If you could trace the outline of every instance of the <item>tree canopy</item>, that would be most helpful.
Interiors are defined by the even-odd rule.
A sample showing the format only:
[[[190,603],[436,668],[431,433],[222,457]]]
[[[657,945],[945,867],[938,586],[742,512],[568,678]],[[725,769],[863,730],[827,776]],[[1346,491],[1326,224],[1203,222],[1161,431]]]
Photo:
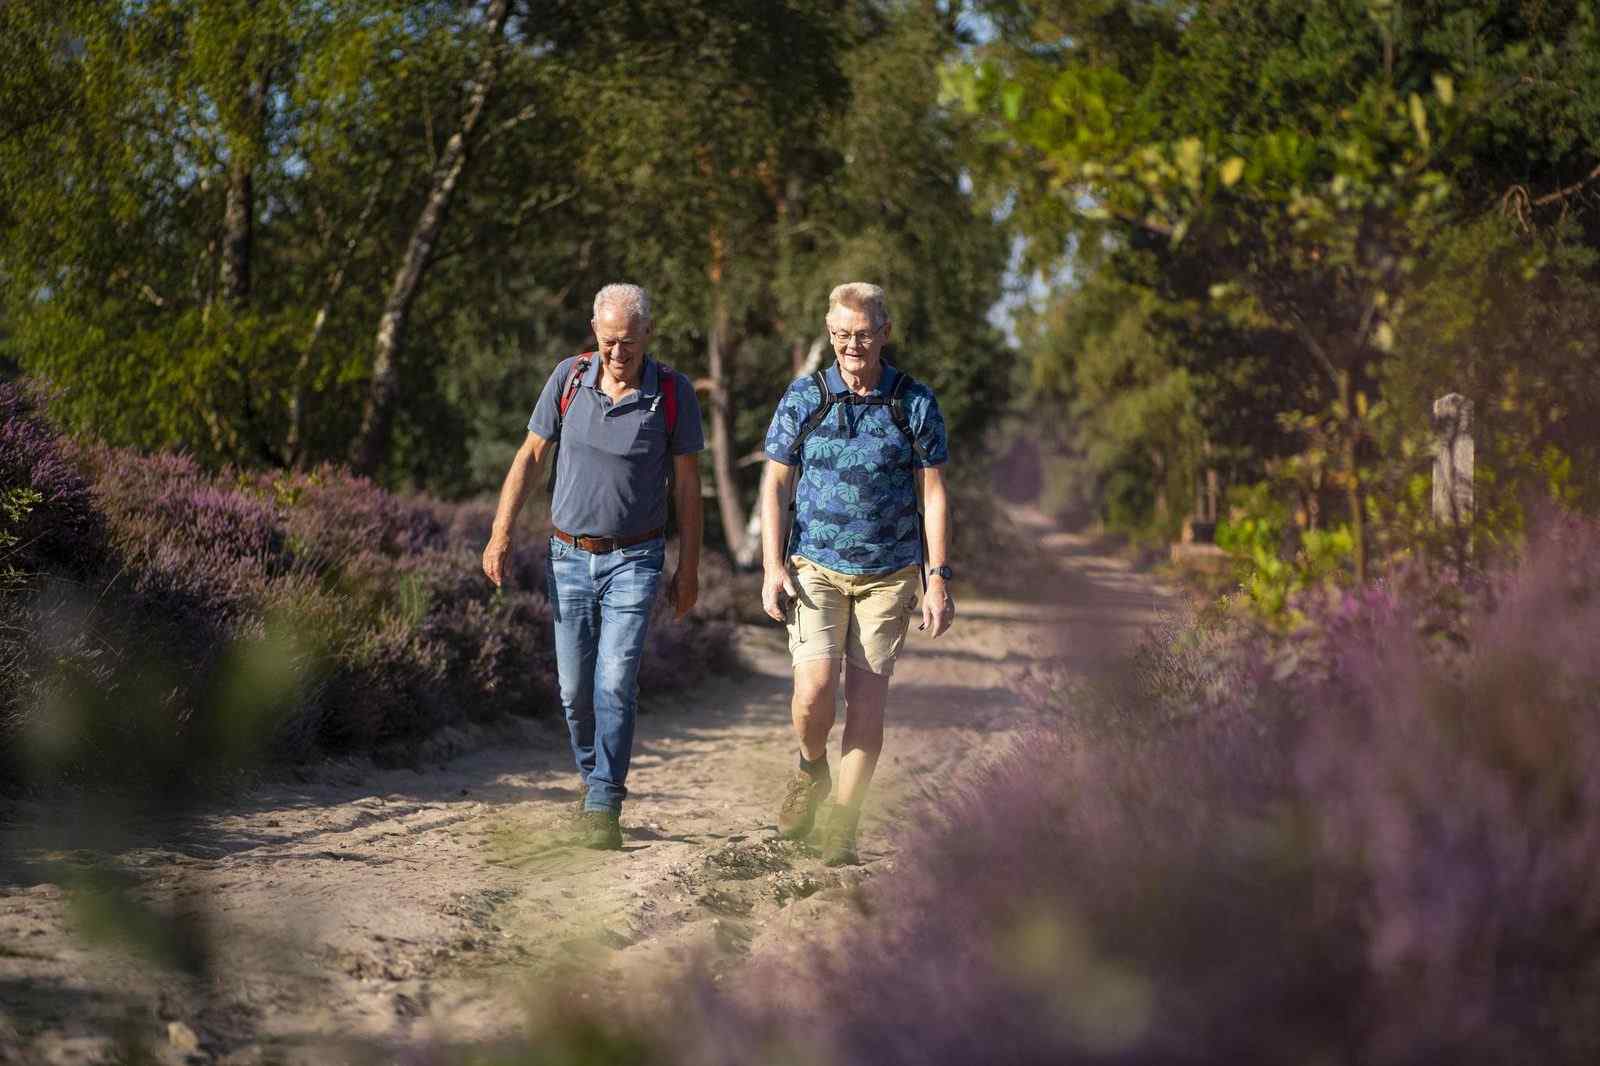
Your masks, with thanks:
[[[1427,450],[1431,399],[1449,390],[1466,393],[1484,414],[1490,491],[1501,508],[1554,467],[1592,469],[1596,451],[1591,310],[1597,294],[1593,255],[1600,229],[1600,40],[1593,6],[1579,2],[1524,3],[1513,0],[1270,0],[1184,4],[1136,0],[985,4],[999,32],[953,79],[952,88],[986,126],[975,164],[993,203],[1005,202],[1036,266],[1069,266],[1073,280],[1039,324],[1037,387],[1074,401],[1083,445],[1102,480],[1129,469],[1155,478],[1144,516],[1207,466],[1223,466],[1237,485],[1270,476],[1297,494],[1302,526],[1338,522],[1350,529],[1356,574],[1364,573],[1369,527],[1399,544],[1416,532],[1415,479]]]
[[[5,6],[0,135],[0,357],[55,386],[55,413],[71,430],[142,448],[181,448],[208,463],[299,467],[349,457],[387,482],[464,495],[497,485],[546,373],[586,342],[591,294],[608,280],[636,280],[657,294],[659,355],[697,380],[712,427],[724,539],[733,545],[759,469],[753,462],[773,403],[818,336],[828,290],[842,280],[873,279],[889,289],[904,363],[943,390],[956,432],[978,432],[1004,395],[1003,340],[986,317],[1003,284],[1008,238],[962,178],[966,116],[941,96],[940,71],[966,43],[949,10],[903,0],[579,3],[569,0],[414,3],[206,0]]]

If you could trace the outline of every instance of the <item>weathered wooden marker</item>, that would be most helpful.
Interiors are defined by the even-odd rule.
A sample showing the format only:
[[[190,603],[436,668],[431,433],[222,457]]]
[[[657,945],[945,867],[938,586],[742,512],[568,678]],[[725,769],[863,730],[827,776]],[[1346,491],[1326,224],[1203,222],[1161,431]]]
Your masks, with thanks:
[[[1442,527],[1456,530],[1456,541],[1463,555],[1470,552],[1470,533],[1474,504],[1474,475],[1475,453],[1472,432],[1472,402],[1460,394],[1450,393],[1434,401],[1435,455],[1432,489],[1432,508],[1435,521]]]

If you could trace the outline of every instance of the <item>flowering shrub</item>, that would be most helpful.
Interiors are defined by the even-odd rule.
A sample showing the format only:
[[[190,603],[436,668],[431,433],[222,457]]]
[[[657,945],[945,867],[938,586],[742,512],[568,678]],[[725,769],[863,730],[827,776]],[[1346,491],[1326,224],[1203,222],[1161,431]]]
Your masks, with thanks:
[[[288,630],[295,638],[275,681],[282,689],[260,734],[280,757],[302,757],[314,751],[405,747],[440,726],[506,715],[558,713],[550,611],[543,592],[547,545],[538,536],[516,546],[505,590],[494,590],[484,578],[479,561],[494,509],[396,496],[336,467],[276,475],[226,471],[213,476],[188,457],[65,443],[34,416],[23,392],[5,385],[0,388],[0,490],[6,493],[0,568],[21,559],[43,575],[36,593],[6,595],[1,623],[0,759],[10,753],[18,735],[61,735],[46,718],[65,713],[80,743],[71,756],[45,760],[56,769],[116,764],[128,732],[83,716],[138,719],[143,744],[190,744],[184,763],[205,762],[202,741],[225,727],[239,700],[229,679],[238,648]],[[711,613],[718,594],[710,588],[697,615],[679,624],[663,604],[654,621],[640,678],[646,689],[678,688],[733,663],[730,622]],[[157,709],[156,717],[115,714],[118,693]],[[51,582],[70,571],[79,591],[66,593]],[[703,570],[708,585],[718,580],[714,563]]]
[[[5,528],[13,539],[4,561],[22,572],[50,568],[80,575],[100,562],[104,551],[104,523],[92,501],[89,483],[77,469],[53,430],[39,416],[34,401],[22,385],[0,382],[0,494],[29,492],[33,497],[24,514],[7,515]]]
[[[669,998],[670,1022],[655,1031],[673,1061],[883,1063],[1593,1062],[1600,1035],[1600,775],[1600,526],[1567,519],[1532,540],[1521,563],[1497,568],[1456,600],[1458,617],[1441,627],[1438,596],[1420,578],[1362,591],[1308,593],[1296,606],[1307,623],[1290,635],[1233,621],[1159,632],[1134,661],[1135,684],[1111,692],[1055,694],[1056,717],[953,793],[860,899],[865,916],[800,962],[758,964],[732,988],[705,982]]]

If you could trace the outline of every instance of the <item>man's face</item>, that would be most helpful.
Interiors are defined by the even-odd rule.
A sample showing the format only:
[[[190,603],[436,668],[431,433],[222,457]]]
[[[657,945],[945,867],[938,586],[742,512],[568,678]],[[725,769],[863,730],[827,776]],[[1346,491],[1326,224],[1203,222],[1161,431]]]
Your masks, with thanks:
[[[831,309],[825,321],[832,345],[842,369],[853,374],[867,372],[877,366],[882,348],[889,338],[890,322],[875,328],[869,315],[864,311],[841,305]]]
[[[620,310],[610,307],[603,307],[591,323],[598,343],[598,349],[605,371],[614,379],[631,381],[641,365],[648,341],[653,331],[653,323],[641,321]]]

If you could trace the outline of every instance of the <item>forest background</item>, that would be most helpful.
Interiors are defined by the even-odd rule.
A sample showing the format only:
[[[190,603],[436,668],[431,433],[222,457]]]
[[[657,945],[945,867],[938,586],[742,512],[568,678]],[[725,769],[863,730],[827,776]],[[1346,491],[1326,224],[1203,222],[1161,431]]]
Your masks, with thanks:
[[[887,287],[896,323],[895,358],[938,390],[969,490],[963,528],[981,530],[994,453],[1021,490],[1135,536],[1165,540],[1217,484],[1221,542],[1236,554],[1253,600],[1271,614],[1307,583],[1358,584],[1421,552],[1452,550],[1456,564],[1517,541],[1539,499],[1588,510],[1600,501],[1600,383],[1592,355],[1600,304],[1600,34],[1592,6],[1579,0],[1372,0],[1175,4],[1154,0],[717,2],[103,2],[6,4],[0,65],[0,377],[41,385],[49,423],[99,456],[86,464],[112,512],[136,457],[178,451],[188,478],[285,508],[331,477],[447,500],[481,499],[497,486],[549,368],[586,344],[591,293],[617,277],[644,282],[658,298],[658,355],[694,378],[708,419],[712,547],[748,564],[762,431],[785,382],[820,353],[823,294],[841,278],[871,278]],[[1443,536],[1428,514],[1432,400],[1453,391],[1474,402],[1479,462],[1471,542]],[[48,569],[56,503],[19,452],[9,459],[0,561],[18,588]],[[372,568],[372,608],[426,629],[432,607],[468,588],[459,557],[451,581],[426,594],[386,593]],[[171,516],[140,532],[112,518],[113,554],[154,558],[185,525]],[[1047,454],[1042,479],[1020,451],[988,436],[1004,421]],[[267,538],[279,570],[294,570],[305,531]],[[458,557],[478,530],[446,517]]]
[[[609,278],[638,278],[658,293],[660,356],[697,378],[710,420],[718,541],[740,550],[771,400],[820,340],[820,294],[839,278],[873,277],[894,293],[900,351],[938,390],[958,439],[975,440],[1016,391],[1030,427],[1076,457],[1062,493],[1125,529],[1173,532],[1208,469],[1228,488],[1272,483],[1255,508],[1279,533],[1343,531],[1332,549],[1355,571],[1424,534],[1418,503],[1432,397],[1453,390],[1474,398],[1484,438],[1482,512],[1500,520],[1531,484],[1589,500],[1597,390],[1591,377],[1600,51],[1592,6],[1573,0],[1185,4],[1108,0],[1038,3],[213,3],[7,4],[0,160],[0,371],[49,380],[61,425],[117,445],[182,449],[203,463],[298,469],[340,460],[384,483],[460,498],[495,488],[548,367],[585,343],[589,295]],[[988,314],[1008,285],[1031,304],[1009,345]]]
[[[116,849],[115,827],[195,808],[197,783],[247,781],[262,757],[352,752],[417,761],[426,739],[556,707],[539,538],[518,544],[508,590],[491,590],[478,567],[496,488],[550,367],[585,344],[593,291],[624,277],[657,295],[658,355],[695,379],[710,428],[706,483],[715,503],[700,609],[680,624],[658,611],[641,673],[646,697],[732,665],[740,558],[771,404],[822,344],[823,297],[837,281],[868,277],[889,290],[899,363],[936,388],[954,440],[959,570],[1028,572],[985,516],[997,491],[1158,544],[1218,492],[1217,537],[1238,563],[1225,606],[1152,635],[1107,693],[1068,675],[1026,678],[1045,717],[1036,738],[987,768],[907,848],[905,870],[876,889],[878,928],[809,983],[832,991],[830,1027],[756,976],[758,1011],[702,990],[648,1042],[697,1062],[758,1060],[785,1043],[828,1062],[964,1062],[993,1058],[999,1032],[1013,1061],[1594,1062],[1600,725],[1594,645],[1600,638],[1600,25],[1589,0],[492,0],[396,4],[363,0],[15,0],[0,6],[0,790],[79,784],[98,817],[72,818],[52,849]],[[1452,392],[1472,402],[1477,459],[1473,521],[1440,526],[1429,511],[1434,400]],[[609,1018],[574,1037],[604,1062]]]

